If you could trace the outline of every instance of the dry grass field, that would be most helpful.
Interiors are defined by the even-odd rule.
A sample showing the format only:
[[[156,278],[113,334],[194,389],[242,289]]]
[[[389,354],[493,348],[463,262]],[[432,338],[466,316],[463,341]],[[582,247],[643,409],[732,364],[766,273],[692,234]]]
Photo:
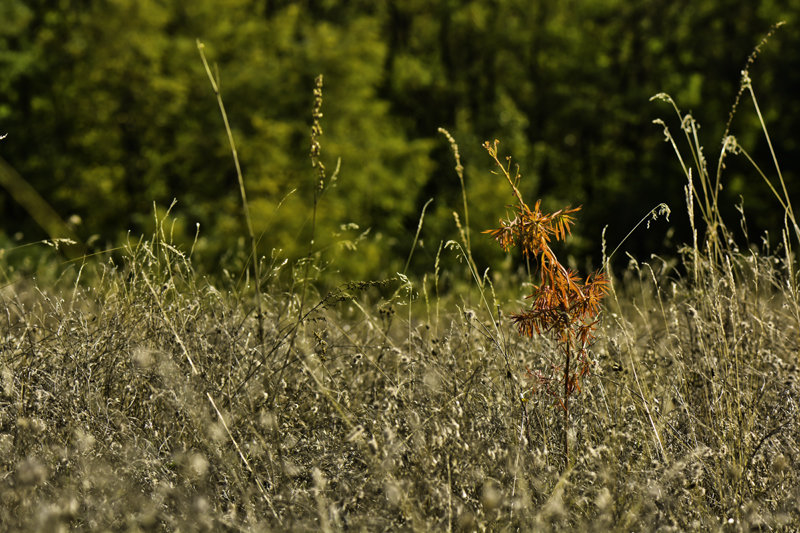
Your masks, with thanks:
[[[766,181],[787,217],[780,245],[736,246],[718,213],[717,194],[725,154],[744,152],[733,137],[726,137],[718,165],[705,164],[694,121],[675,109],[686,146],[665,131],[686,173],[687,209],[694,236],[673,258],[630,259],[626,268],[604,268],[609,284],[586,355],[588,371],[569,402],[569,421],[545,376],[561,373],[559,343],[544,335],[521,336],[509,316],[530,304],[524,297],[533,291],[530,275],[509,265],[479,272],[471,252],[469,228],[466,192],[458,242],[443,243],[428,273],[394,275],[381,280],[325,281],[332,267],[311,253],[299,262],[284,261],[277,252],[255,263],[257,235],[231,243],[239,259],[213,273],[197,271],[190,250],[173,242],[170,216],[156,214],[154,234],[86,258],[67,261],[46,245],[1,250],[0,263],[0,529],[6,531],[652,531],[787,532],[800,530],[800,280],[794,247],[800,245],[800,233],[777,161],[771,171],[754,170]],[[322,185],[327,177],[319,159],[318,134],[312,160]],[[758,106],[745,72],[742,94]],[[438,259],[447,255],[462,261],[444,269]],[[245,215],[249,219],[243,176],[238,173]]]

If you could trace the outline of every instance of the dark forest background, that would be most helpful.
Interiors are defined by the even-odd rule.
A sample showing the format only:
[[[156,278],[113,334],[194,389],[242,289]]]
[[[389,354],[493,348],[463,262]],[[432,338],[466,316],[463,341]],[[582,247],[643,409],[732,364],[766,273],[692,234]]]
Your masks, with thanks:
[[[546,209],[584,205],[567,251],[580,268],[600,263],[600,236],[605,225],[611,248],[656,204],[666,201],[675,211],[671,220],[637,232],[623,249],[641,257],[675,253],[681,243],[690,241],[683,192],[685,180],[673,151],[652,119],[663,117],[677,134],[680,125],[669,105],[649,98],[663,91],[699,120],[707,157],[714,164],[745,60],[773,23],[787,21],[761,52],[750,74],[790,192],[799,191],[800,50],[799,1],[561,1],[481,0],[469,1],[311,0],[295,2],[260,0],[170,2],[150,0],[3,0],[0,6],[0,132],[9,134],[0,144],[0,247],[73,233],[92,250],[115,246],[128,235],[153,232],[153,202],[162,213],[176,198],[174,238],[190,247],[200,224],[194,259],[208,267],[242,252],[245,229],[235,172],[217,105],[196,48],[196,38],[204,41],[209,60],[218,65],[223,95],[239,151],[261,251],[296,258],[307,254],[315,177],[309,158],[314,78],[324,74],[322,158],[330,176],[341,158],[339,175],[319,200],[314,248],[346,276],[370,276],[401,269],[410,251],[423,204],[432,197],[411,268],[430,269],[441,242],[459,238],[452,212],[464,219],[459,182],[448,143],[436,128],[446,127],[458,142],[464,164],[474,253],[481,268],[498,259],[495,245],[475,232],[495,226],[510,198],[506,182],[493,175],[481,142],[497,138],[522,169],[522,191],[531,202],[540,196]],[[743,197],[751,239],[768,229],[775,244],[784,213],[760,178],[741,158],[729,158],[721,201],[731,226],[738,227],[736,207]],[[752,105],[742,103],[731,131],[765,169],[773,168]]]

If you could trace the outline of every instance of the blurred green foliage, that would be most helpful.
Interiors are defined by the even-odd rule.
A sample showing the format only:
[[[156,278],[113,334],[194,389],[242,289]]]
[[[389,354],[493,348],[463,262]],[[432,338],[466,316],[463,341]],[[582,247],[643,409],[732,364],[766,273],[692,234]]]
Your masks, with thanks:
[[[86,241],[96,234],[99,247],[115,245],[128,232],[152,232],[153,202],[164,208],[177,198],[175,238],[191,244],[197,223],[201,224],[195,258],[210,265],[239,249],[244,227],[234,171],[221,120],[195,47],[197,37],[205,43],[209,59],[218,65],[222,91],[242,161],[254,222],[265,255],[278,248],[289,258],[302,257],[309,249],[314,174],[309,157],[313,79],[324,74],[322,158],[330,177],[341,159],[337,181],[328,184],[317,211],[314,247],[347,277],[376,275],[401,269],[411,247],[422,205],[433,197],[412,266],[429,270],[440,241],[458,237],[451,212],[463,210],[452,155],[437,127],[449,128],[462,149],[473,232],[494,226],[509,198],[503,183],[488,173],[489,160],[479,145],[495,137],[523,170],[522,192],[530,199],[543,196],[545,209],[584,204],[570,251],[577,257],[598,262],[601,230],[607,224],[612,248],[650,208],[663,200],[680,209],[683,199],[681,171],[653,118],[672,118],[670,109],[647,99],[663,90],[700,120],[708,157],[715,158],[745,58],[769,27],[780,19],[789,22],[764,49],[752,73],[790,191],[798,187],[797,141],[800,31],[795,23],[800,1],[719,2],[590,0],[554,2],[513,0],[366,1],[324,0],[287,1],[249,0],[162,2],[151,0],[3,0],[0,7],[0,132],[10,134],[0,145],[0,156],[67,220],[78,214],[77,233]],[[743,194],[751,231],[780,226],[782,219],[768,193],[750,169],[730,163],[724,192],[732,217],[738,196]],[[24,209],[2,190],[2,226],[8,236],[22,232],[31,240],[47,236]],[[743,105],[732,132],[769,167],[750,107]],[[637,254],[661,250],[667,229],[663,226],[631,241],[627,249]],[[497,257],[489,239],[472,238],[480,266]],[[673,220],[676,242],[689,241],[684,220]]]

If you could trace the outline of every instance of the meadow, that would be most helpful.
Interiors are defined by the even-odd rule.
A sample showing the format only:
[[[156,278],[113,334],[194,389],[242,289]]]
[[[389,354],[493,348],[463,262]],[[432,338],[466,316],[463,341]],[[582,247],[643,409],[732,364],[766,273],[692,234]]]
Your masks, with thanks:
[[[603,261],[609,285],[589,349],[589,370],[573,394],[567,419],[545,376],[561,372],[558,341],[544,335],[521,336],[509,315],[527,307],[536,282],[514,254],[496,268],[479,269],[470,251],[473,240],[491,238],[469,227],[466,193],[458,239],[443,243],[428,271],[418,276],[403,271],[378,280],[325,281],[337,268],[313,252],[297,261],[259,252],[255,233],[230,243],[238,260],[209,273],[193,266],[193,248],[175,244],[170,213],[155,210],[153,235],[130,238],[118,248],[67,261],[60,253],[61,241],[3,250],[0,335],[0,522],[8,531],[397,531],[795,531],[800,527],[799,406],[800,303],[795,246],[800,245],[800,231],[777,163],[768,172],[753,164],[754,174],[765,179],[785,213],[786,225],[777,245],[748,234],[744,214],[735,232],[720,218],[717,193],[726,157],[747,152],[727,135],[718,165],[705,162],[693,118],[675,109],[686,144],[665,131],[685,170],[687,206],[670,214],[689,217],[694,238],[671,257],[630,258],[624,269]],[[740,96],[758,106],[745,72]],[[311,158],[322,185],[329,176],[315,158],[313,129]],[[245,217],[249,217],[243,175],[238,173]],[[445,256],[461,260],[452,267],[439,268]]]

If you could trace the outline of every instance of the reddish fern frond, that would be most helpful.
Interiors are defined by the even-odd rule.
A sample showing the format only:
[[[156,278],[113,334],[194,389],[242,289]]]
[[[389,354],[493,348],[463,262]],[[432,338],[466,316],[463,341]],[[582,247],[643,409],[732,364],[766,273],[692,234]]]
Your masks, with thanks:
[[[512,224],[501,220],[502,225],[500,228],[487,230],[483,231],[482,233],[488,234],[499,243],[504,251],[508,251],[516,245]]]
[[[549,332],[552,329],[554,321],[558,320],[556,313],[553,309],[544,307],[540,308],[532,307],[531,309],[519,314],[512,314],[511,319],[522,336],[533,337],[535,332],[537,335]]]
[[[535,256],[548,252],[548,244],[553,239],[560,241],[565,239],[571,232],[571,226],[576,219],[571,215],[580,210],[580,207],[562,210],[549,214],[542,213],[539,200],[531,210],[524,202],[516,206],[516,216],[512,219],[501,219],[501,227],[483,231],[498,241],[506,252],[513,247],[519,247],[526,256]]]
[[[568,208],[560,210],[550,215],[550,223],[556,240],[563,241],[566,237],[566,236],[571,234],[571,227],[574,223],[576,219],[571,215],[581,210],[580,206],[576,208]]]
[[[542,261],[553,261],[554,257],[549,248],[551,237],[557,235],[556,229],[552,227],[552,222],[536,210],[531,211],[526,206],[522,206],[513,219],[501,220],[501,227],[483,231],[497,241],[506,252],[515,247],[520,248],[524,255]]]
[[[584,298],[583,291],[581,287],[581,283],[580,278],[577,272],[568,269],[565,274],[560,280],[562,289],[570,295],[566,297],[571,300]]]
[[[511,314],[511,320],[516,326],[520,335],[521,335],[531,338],[536,334],[541,334],[541,328],[540,326],[542,321],[534,313],[528,312],[529,313],[517,314]]]
[[[584,314],[593,317],[599,313],[601,300],[608,292],[609,288],[609,279],[602,273],[596,273],[587,277],[584,287],[585,303]]]
[[[590,323],[581,325],[578,331],[577,337],[582,347],[588,346],[592,341],[594,337],[594,331],[599,321],[596,320]]]

